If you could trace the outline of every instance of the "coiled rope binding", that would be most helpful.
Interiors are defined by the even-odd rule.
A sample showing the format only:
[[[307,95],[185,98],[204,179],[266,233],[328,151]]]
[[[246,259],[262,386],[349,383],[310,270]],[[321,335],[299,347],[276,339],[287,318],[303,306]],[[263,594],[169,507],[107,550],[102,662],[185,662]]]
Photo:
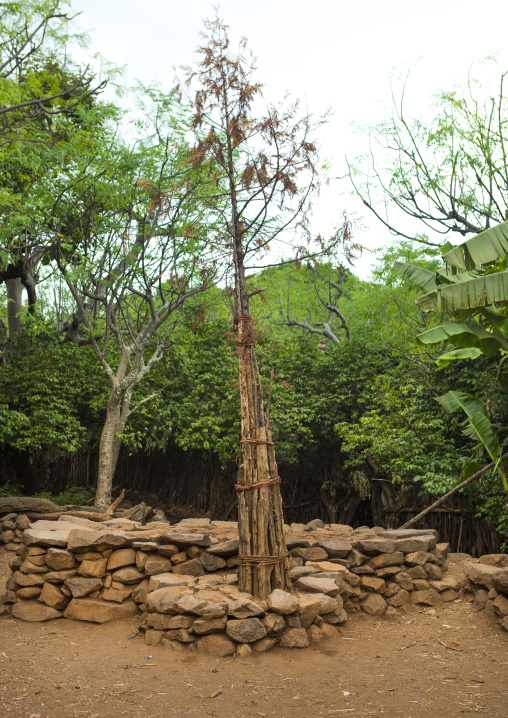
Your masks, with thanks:
[[[243,485],[239,484],[235,484],[235,488],[237,492],[243,492],[247,490],[268,486],[281,483],[281,480],[279,476],[276,476],[271,478]]]
[[[238,564],[241,565],[275,565],[284,562],[288,558],[289,554],[285,553],[284,555],[278,556],[266,556],[268,555],[253,556],[247,555],[238,557]]]

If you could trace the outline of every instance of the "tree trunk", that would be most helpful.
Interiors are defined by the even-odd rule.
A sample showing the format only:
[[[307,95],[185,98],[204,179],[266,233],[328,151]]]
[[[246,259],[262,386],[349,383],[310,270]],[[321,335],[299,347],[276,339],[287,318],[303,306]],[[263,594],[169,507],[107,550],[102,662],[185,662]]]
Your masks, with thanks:
[[[22,332],[22,311],[23,307],[22,302],[23,285],[20,277],[9,279],[4,279],[7,292],[7,309],[8,323],[9,339],[16,340]]]
[[[130,395],[124,397],[123,403],[116,391],[112,389],[108,402],[106,417],[100,440],[99,451],[99,460],[97,484],[94,506],[101,511],[106,511],[111,504],[113,479],[121,446],[121,440],[120,436],[124,431],[129,409]]]

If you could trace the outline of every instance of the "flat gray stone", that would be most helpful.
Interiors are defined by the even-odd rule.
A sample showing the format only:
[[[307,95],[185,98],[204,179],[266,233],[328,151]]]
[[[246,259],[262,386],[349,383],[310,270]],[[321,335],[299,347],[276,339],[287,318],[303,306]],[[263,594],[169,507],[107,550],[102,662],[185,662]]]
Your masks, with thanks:
[[[211,546],[207,549],[207,553],[208,553],[224,558],[228,558],[237,554],[238,554],[239,544],[239,539],[235,538],[230,540],[224,541]]]
[[[395,550],[395,544],[394,540],[385,538],[366,538],[354,542],[354,548],[365,554],[372,555],[372,554],[393,553]]]
[[[79,598],[87,595],[101,588],[103,584],[102,580],[99,578],[85,578],[77,577],[68,579],[64,582],[71,592],[72,596],[75,598]]]
[[[164,534],[160,537],[159,542],[165,544],[175,544],[180,547],[197,546],[207,548],[211,546],[211,540],[209,535],[200,533],[192,534],[188,534],[176,532],[169,532]]]
[[[494,578],[503,575],[505,570],[494,566],[490,566],[485,564],[465,562],[463,566],[464,573],[469,580],[476,584],[488,589],[494,588]]]
[[[186,518],[188,519],[183,519],[174,526],[175,529],[179,529],[186,528],[184,529],[195,528],[209,528],[211,523],[210,518]]]
[[[346,558],[352,549],[352,545],[347,541],[339,539],[324,539],[317,544],[326,551],[329,558]]]
[[[69,534],[73,528],[74,530],[76,526],[70,523],[55,521],[40,520],[33,523],[31,527],[27,529],[23,532],[22,540],[25,545],[32,546],[42,546],[66,548]]]
[[[438,532],[434,529],[387,529],[382,533],[383,537],[393,539],[401,539],[431,535],[438,539]]]
[[[291,550],[291,555],[301,558],[305,561],[319,561],[326,560],[328,557],[326,550],[318,546],[306,548],[297,548]]]
[[[111,530],[103,532],[86,528],[77,528],[73,527],[68,536],[67,546],[68,550],[96,549],[100,550],[108,548],[119,548],[130,545],[130,541],[126,534],[120,531],[114,532]]]
[[[195,578],[193,576],[185,575],[179,575],[172,573],[166,573],[164,574],[159,574],[151,577],[149,584],[149,591],[154,591],[161,588],[172,587],[192,586],[195,582]]]
[[[297,588],[314,593],[322,593],[332,597],[334,597],[340,593],[340,588],[333,579],[327,578],[320,578],[312,576],[306,576],[297,580],[296,584]]]
[[[123,619],[131,617],[139,613],[137,605],[132,601],[126,601],[120,604],[101,600],[102,599],[78,598],[73,598],[64,612],[64,616],[69,619],[86,621],[103,624],[110,621]]]
[[[251,600],[241,598],[230,603],[228,607],[228,615],[240,619],[245,619],[253,617],[261,617],[265,615],[265,611],[258,604]]]

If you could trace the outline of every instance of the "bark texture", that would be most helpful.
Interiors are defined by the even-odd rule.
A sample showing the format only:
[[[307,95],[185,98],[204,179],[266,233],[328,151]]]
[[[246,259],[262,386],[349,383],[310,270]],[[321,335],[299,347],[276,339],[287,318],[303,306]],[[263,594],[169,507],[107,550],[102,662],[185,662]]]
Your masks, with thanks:
[[[129,413],[130,393],[120,400],[116,390],[112,389],[108,402],[106,417],[100,441],[97,485],[94,506],[104,512],[111,504],[113,480],[121,446],[121,435],[124,431]]]
[[[238,330],[239,378],[241,402],[241,436],[242,458],[237,477],[239,533],[240,543],[239,589],[265,599],[276,587],[287,591],[290,587],[287,553],[284,530],[283,508],[279,482],[260,486],[255,485],[278,477],[278,472],[268,415],[265,410],[259,372],[255,355],[252,319],[249,315],[237,316]],[[252,488],[242,488],[254,484]]]
[[[22,301],[23,287],[21,277],[15,277],[17,278],[4,279],[7,292],[7,310],[9,339],[14,340],[21,334],[22,328]]]

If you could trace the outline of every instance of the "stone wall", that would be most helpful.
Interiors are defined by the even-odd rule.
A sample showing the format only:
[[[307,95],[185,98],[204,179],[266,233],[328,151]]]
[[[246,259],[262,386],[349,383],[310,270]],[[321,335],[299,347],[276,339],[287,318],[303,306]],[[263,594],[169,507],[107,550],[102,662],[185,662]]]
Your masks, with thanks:
[[[469,594],[479,610],[490,609],[495,618],[504,630],[508,631],[508,554],[491,554],[480,557],[477,561],[464,561],[463,570],[468,581],[465,586],[465,592]]]
[[[501,564],[506,555],[489,564],[488,557],[467,563],[469,574],[447,572],[449,545],[438,543],[435,530],[384,530],[324,524],[320,521],[286,526],[293,592],[274,591],[265,602],[238,590],[238,535],[236,522],[212,522],[207,519],[186,519],[173,526],[163,522],[143,524],[118,518],[100,524],[76,517],[62,517],[57,521],[38,521],[32,524],[24,516],[8,515],[0,524],[7,548],[13,555],[2,612],[27,621],[44,621],[60,617],[101,623],[140,614],[140,627],[148,644],[166,642],[182,650],[188,647],[220,655],[268,649],[275,645],[301,648],[327,637],[357,609],[376,617],[399,613],[407,603],[433,607],[457,598],[475,582],[503,619],[508,613],[508,568]]]

